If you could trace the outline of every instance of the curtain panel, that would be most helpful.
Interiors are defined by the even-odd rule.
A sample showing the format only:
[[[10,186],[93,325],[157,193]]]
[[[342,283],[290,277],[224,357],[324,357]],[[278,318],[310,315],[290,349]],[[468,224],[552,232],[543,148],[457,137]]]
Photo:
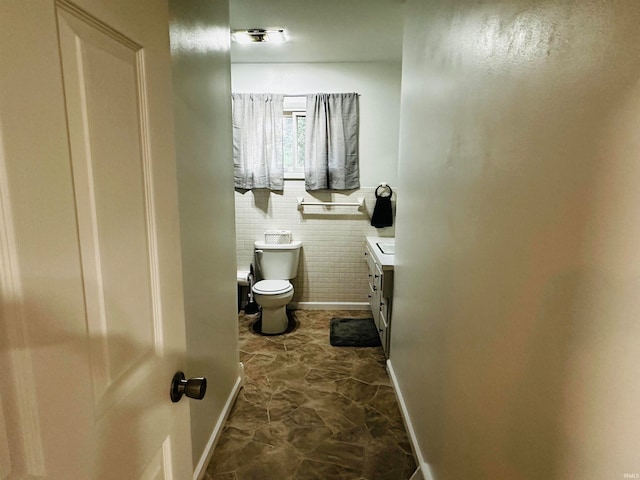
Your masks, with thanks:
[[[283,103],[283,95],[277,94],[243,94],[237,93],[232,95],[233,143],[234,177],[235,188],[242,189],[254,189],[263,188],[273,190],[283,190],[284,182],[284,175],[282,139],[283,133],[282,121]]]
[[[346,190],[359,188],[359,166],[358,151],[359,117],[358,94],[353,93],[343,94],[307,94],[305,163],[305,187],[307,191],[330,189],[331,190]]]

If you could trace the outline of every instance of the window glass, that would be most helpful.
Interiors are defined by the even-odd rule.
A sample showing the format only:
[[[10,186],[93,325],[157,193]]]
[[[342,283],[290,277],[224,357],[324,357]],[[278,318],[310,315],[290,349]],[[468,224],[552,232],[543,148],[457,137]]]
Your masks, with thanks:
[[[283,160],[285,172],[291,171],[294,166],[293,151],[294,153],[293,140],[293,131],[294,133],[293,124],[293,117],[285,114],[283,117]]]
[[[284,171],[285,179],[304,179],[304,173],[305,139],[306,115],[306,97],[285,97],[283,116],[283,153]]]
[[[297,160],[296,167],[300,169],[304,172],[305,143],[305,141],[306,116],[301,114],[300,114],[296,116],[297,144]]]

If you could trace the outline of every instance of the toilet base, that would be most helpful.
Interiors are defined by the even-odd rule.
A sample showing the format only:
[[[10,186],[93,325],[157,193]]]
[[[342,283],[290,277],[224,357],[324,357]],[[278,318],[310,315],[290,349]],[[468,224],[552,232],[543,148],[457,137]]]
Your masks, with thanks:
[[[267,295],[257,292],[254,288],[254,298],[257,304],[261,306],[262,313],[261,328],[261,333],[267,335],[272,335],[284,333],[287,330],[289,322],[286,310],[286,305],[292,300],[294,292],[293,287],[289,285],[289,287],[285,292]]]
[[[284,333],[287,329],[289,324],[289,319],[287,315],[286,306],[271,308],[262,307],[261,324],[261,332],[266,335],[272,335]]]

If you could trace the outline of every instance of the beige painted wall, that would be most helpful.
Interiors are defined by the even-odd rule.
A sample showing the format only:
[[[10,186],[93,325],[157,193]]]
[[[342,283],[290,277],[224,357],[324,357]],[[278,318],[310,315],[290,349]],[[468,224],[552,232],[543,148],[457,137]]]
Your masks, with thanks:
[[[231,159],[231,126],[228,0],[171,0],[171,41],[173,62],[174,104],[179,190],[184,288],[188,357],[188,376],[205,376],[208,380],[208,392],[202,401],[190,400],[194,466],[198,464],[231,391],[238,374],[239,358],[236,304],[236,277],[233,175]]]
[[[560,479],[598,480],[640,473],[640,416],[637,409],[640,392],[640,93],[640,3],[635,0],[600,1],[528,0],[471,2],[463,0],[407,0],[398,188],[403,194],[398,204],[394,317],[391,335],[391,360],[424,457],[435,480]]]

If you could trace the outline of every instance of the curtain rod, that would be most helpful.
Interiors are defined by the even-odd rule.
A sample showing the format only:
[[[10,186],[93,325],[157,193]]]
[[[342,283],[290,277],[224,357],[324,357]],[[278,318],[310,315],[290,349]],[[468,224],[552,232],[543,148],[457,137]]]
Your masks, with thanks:
[[[314,93],[310,93],[312,94],[305,93],[299,94],[281,94],[285,97],[304,97],[308,95],[318,94],[318,92]],[[358,96],[361,96],[361,94],[354,92],[325,92],[319,94],[329,94],[352,93]]]
[[[307,93],[293,94],[280,94],[286,97],[305,97],[308,95],[318,94],[318,92],[314,93],[310,93],[312,94]],[[359,97],[361,94],[354,92],[329,92],[332,93],[353,93]],[[257,93],[255,92],[232,92],[235,93]],[[271,92],[270,92],[270,94],[275,94]],[[327,93],[325,92],[326,93],[321,93],[323,94]]]

